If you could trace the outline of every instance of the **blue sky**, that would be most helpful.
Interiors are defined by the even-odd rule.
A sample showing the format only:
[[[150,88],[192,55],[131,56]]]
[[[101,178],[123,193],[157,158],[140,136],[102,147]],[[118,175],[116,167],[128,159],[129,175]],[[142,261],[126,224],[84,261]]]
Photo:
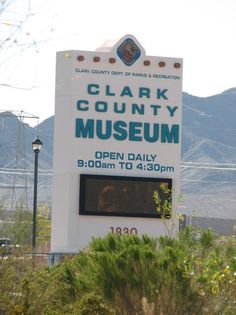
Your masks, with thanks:
[[[184,69],[183,90],[191,94],[204,97],[220,93],[228,88],[236,87],[236,45],[235,41],[236,23],[236,0],[163,0],[129,1],[121,0],[117,1],[105,0],[95,1],[69,0],[65,1],[53,0],[7,0],[12,3],[6,10],[5,15],[0,16],[0,31],[1,37],[5,36],[15,22],[22,20],[24,15],[28,14],[28,18],[18,31],[16,41],[0,50],[0,109],[15,110],[22,110],[40,117],[40,121],[54,114],[55,51],[72,49],[85,50],[94,50],[106,40],[111,39],[117,40],[127,34],[132,34],[137,38],[146,51],[147,55],[157,56],[180,57],[184,59]]]

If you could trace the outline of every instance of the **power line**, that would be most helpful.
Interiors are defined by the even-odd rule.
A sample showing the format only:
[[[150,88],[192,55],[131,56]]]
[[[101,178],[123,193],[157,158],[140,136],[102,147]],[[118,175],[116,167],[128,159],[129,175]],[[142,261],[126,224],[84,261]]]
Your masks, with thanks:
[[[182,161],[181,163],[182,165],[185,164],[201,165],[210,165],[212,166],[221,165],[219,166],[223,165],[232,166],[236,166],[236,164],[234,163],[212,163],[198,162],[186,161]]]
[[[15,110],[10,110],[0,109],[0,116],[3,117],[8,117],[12,118],[13,116],[14,115],[21,119],[28,118],[38,119],[39,121],[39,117],[35,115],[22,111],[24,110],[19,111]]]
[[[13,84],[0,83],[0,86],[8,87],[16,89],[25,90],[31,90],[35,88],[38,88],[38,86],[33,86],[27,87],[12,85]]]
[[[181,177],[180,181],[183,182],[201,182],[216,183],[225,183],[225,184],[229,183],[232,184],[230,183],[236,184],[236,181],[230,181],[214,180],[208,180],[192,179],[182,179]]]
[[[4,174],[13,175],[33,175],[33,170],[29,170],[25,171],[23,169],[5,168],[0,168],[0,173]],[[233,171],[235,171],[236,170],[236,166],[235,168],[233,167],[230,168],[226,167],[217,167],[193,166],[187,166],[181,165],[182,168],[202,169],[213,170]],[[38,172],[40,176],[52,176],[53,174],[53,170],[42,170]]]
[[[1,175],[2,174],[13,175],[32,175],[32,177],[34,173],[33,170],[29,172],[25,171],[21,170],[23,171],[16,171],[18,172],[12,171],[8,171],[0,170]],[[39,176],[51,176],[54,174],[50,173],[43,173],[39,171]]]
[[[235,130],[236,132],[236,128],[225,128],[213,127],[201,126],[203,125],[199,126],[194,126],[182,125],[182,128],[185,129],[202,129],[206,130],[204,129],[213,130],[224,130],[224,132],[231,131],[231,130]]]
[[[219,167],[203,166],[197,166],[185,165],[181,165],[182,168],[189,168],[200,169],[215,170],[233,171],[235,171],[236,169],[236,167],[229,167],[231,168],[225,167]]]

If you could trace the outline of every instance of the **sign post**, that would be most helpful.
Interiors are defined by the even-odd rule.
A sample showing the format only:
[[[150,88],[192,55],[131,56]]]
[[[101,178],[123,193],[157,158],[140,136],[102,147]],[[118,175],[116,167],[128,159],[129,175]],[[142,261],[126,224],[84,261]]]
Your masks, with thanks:
[[[121,234],[134,233],[140,235],[145,234],[156,236],[165,234],[164,222],[152,211],[153,191],[163,183],[173,190],[171,196],[173,207],[179,194],[182,102],[182,59],[174,58],[147,56],[143,48],[134,36],[126,35],[108,51],[65,51],[57,53],[56,98],[54,136],[54,166],[51,253],[76,253],[87,246],[92,237],[104,236],[108,233],[117,233]],[[167,223],[179,226],[176,218]],[[111,202],[103,201],[105,195]],[[141,206],[142,201],[150,206]]]

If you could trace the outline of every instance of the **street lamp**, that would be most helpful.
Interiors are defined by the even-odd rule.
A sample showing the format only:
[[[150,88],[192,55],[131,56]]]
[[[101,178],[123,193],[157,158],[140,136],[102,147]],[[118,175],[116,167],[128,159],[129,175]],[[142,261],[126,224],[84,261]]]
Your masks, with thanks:
[[[34,167],[34,185],[33,204],[33,219],[32,238],[32,245],[33,251],[35,251],[36,243],[36,228],[37,210],[37,192],[38,174],[38,155],[40,151],[43,144],[39,138],[37,137],[32,143],[32,148],[35,154]]]

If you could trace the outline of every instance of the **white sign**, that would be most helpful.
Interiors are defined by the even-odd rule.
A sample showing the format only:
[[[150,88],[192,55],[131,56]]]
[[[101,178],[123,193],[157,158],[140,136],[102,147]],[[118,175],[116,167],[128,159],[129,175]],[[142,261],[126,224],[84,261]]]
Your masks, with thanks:
[[[54,139],[54,167],[51,251],[60,253],[69,252],[77,252],[88,244],[93,236],[103,236],[109,233],[130,233],[134,232],[139,235],[146,234],[157,236],[165,233],[162,219],[148,217],[103,215],[86,215],[86,211],[79,212],[81,198],[80,193],[80,174],[120,176],[124,177],[172,179],[173,203],[179,194],[180,152],[181,144],[182,90],[182,59],[174,58],[146,56],[145,51],[137,40],[132,35],[127,35],[108,51],[65,51],[57,53],[56,96]]]

